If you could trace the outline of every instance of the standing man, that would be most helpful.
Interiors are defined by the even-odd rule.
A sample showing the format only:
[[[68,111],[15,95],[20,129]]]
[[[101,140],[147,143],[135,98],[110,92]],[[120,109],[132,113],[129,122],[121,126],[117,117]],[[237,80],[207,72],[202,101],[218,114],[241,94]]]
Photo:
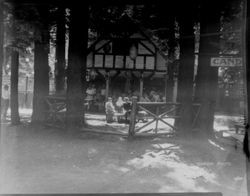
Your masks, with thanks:
[[[2,92],[2,105],[1,110],[2,120],[4,121],[6,120],[7,112],[9,107],[10,97],[9,86],[5,84]]]

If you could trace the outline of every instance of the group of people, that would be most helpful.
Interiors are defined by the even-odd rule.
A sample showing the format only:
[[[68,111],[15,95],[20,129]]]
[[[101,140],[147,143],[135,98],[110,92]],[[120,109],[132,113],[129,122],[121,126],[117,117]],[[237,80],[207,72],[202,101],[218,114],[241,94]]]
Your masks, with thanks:
[[[126,123],[130,122],[129,121],[129,116],[131,111],[132,105],[132,104],[128,97],[123,97],[125,98],[119,97],[118,98],[115,102],[110,96],[105,104],[105,108],[106,118],[107,123],[111,123],[115,121],[116,120],[115,117],[116,117],[118,122],[122,122],[123,121]]]
[[[143,102],[165,102],[166,100],[164,94],[160,91],[153,89],[150,91],[144,91],[143,95],[141,97],[139,91],[130,91],[126,93],[119,93],[119,90],[115,91],[113,88],[113,93],[109,92],[110,98],[109,96],[107,101],[106,98],[106,90],[105,85],[102,85],[101,88],[96,88],[94,84],[90,84],[86,91],[86,96],[85,98],[87,110],[92,111],[105,111],[108,123],[112,122],[116,120],[119,122],[126,121],[124,122],[129,122],[129,117],[131,110],[132,105],[131,100],[133,96],[136,96],[138,101]]]
[[[146,93],[142,93],[144,94],[140,97],[139,101],[140,99],[140,102],[164,102],[166,101],[166,97],[163,95],[164,94],[158,91],[152,90],[148,93],[144,92]]]

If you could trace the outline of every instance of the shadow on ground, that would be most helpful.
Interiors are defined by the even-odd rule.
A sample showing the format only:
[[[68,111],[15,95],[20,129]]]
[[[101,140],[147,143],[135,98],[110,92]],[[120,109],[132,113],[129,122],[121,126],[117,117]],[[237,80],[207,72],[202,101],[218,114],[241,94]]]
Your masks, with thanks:
[[[26,125],[22,125],[18,127],[12,127],[6,125],[2,127],[1,144],[1,193],[113,193],[120,192],[124,193],[131,192],[203,192],[216,191],[223,192],[224,196],[242,195],[246,195],[245,159],[242,153],[241,149],[235,150],[233,145],[225,145],[219,144],[214,141],[210,141],[194,139],[158,138],[145,139],[141,138],[129,141],[125,138],[116,136],[85,133],[68,134],[61,130],[38,127],[31,127]]]

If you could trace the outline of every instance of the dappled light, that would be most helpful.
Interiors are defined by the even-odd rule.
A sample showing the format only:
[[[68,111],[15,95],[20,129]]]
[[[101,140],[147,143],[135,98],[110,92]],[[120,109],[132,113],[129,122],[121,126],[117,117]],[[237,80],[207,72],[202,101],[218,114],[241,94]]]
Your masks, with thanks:
[[[134,1],[128,0],[82,1],[81,5],[74,1],[44,0],[40,2],[35,0],[0,0],[0,106],[1,111],[0,122],[1,129],[0,146],[0,194],[70,194],[115,193],[157,193],[176,193],[197,192],[208,193],[215,192],[224,196],[247,196],[250,192],[249,171],[250,167],[249,130],[249,113],[250,105],[248,95],[250,91],[248,81],[250,76],[249,55],[249,14],[247,8],[247,0],[198,0],[192,1],[168,0],[146,0]]]

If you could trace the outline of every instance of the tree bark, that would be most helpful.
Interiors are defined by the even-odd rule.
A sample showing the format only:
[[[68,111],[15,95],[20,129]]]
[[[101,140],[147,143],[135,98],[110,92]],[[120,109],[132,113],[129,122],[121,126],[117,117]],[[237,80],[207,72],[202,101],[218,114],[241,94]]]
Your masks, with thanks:
[[[178,94],[177,101],[181,103],[181,107],[180,118],[176,124],[180,129],[183,134],[187,133],[188,134],[191,130],[192,126],[193,114],[192,104],[193,98],[193,86],[194,64],[194,28],[193,30],[194,25],[194,21],[192,17],[187,17],[179,19],[180,29],[180,60],[178,76]]]
[[[68,59],[67,82],[67,126],[70,131],[72,131],[71,127],[81,127],[84,123],[84,100],[86,85],[86,60],[87,52],[88,30],[88,7],[85,3],[84,7],[71,7],[71,16],[69,34],[69,55]],[[79,26],[79,20],[81,20],[81,26]]]
[[[215,35],[207,36],[203,36],[204,34],[215,33],[219,33],[220,29],[220,15],[217,9],[212,17],[206,17],[208,13],[204,10],[201,10],[200,39],[199,55],[198,68],[197,74],[195,96],[196,102],[201,103],[200,114],[197,121],[198,123],[197,125],[207,137],[213,137],[214,108],[216,103],[218,84],[218,67],[210,67],[210,59],[214,56],[219,55],[219,34]]]
[[[34,87],[33,104],[32,123],[42,123],[45,119],[46,112],[47,110],[46,105],[44,100],[47,95],[48,97],[49,91],[49,64],[48,60],[49,48],[49,30],[47,21],[43,21],[42,20],[43,26],[42,24],[43,28],[41,28],[39,34],[41,35],[41,39],[35,41],[34,56]],[[39,12],[41,14],[41,18],[45,20],[48,14],[48,8],[46,7],[40,7]]]
[[[246,115],[247,117],[246,122],[249,126],[250,120],[249,121],[250,101],[250,95],[249,97],[250,89],[250,40],[250,30],[249,32],[250,24],[250,14],[248,11],[250,8],[250,4],[245,0],[243,6],[244,9],[243,14],[243,24],[243,30],[242,37],[243,35],[242,41],[243,55],[244,61],[243,59],[244,65],[244,69],[246,72],[246,90],[245,88],[246,94],[245,94],[247,101]],[[244,131],[246,131],[244,139],[244,144],[243,148],[247,157],[246,158],[246,164],[247,184],[247,192],[249,196],[250,194],[250,161],[249,156],[250,148],[249,150],[250,144],[249,145],[250,138],[249,127]]]
[[[167,69],[167,75],[166,90],[166,101],[168,102],[172,102],[173,100],[174,83],[174,65],[173,63],[169,63]]]
[[[59,7],[57,13],[57,22],[56,41],[56,54],[55,73],[55,81],[56,93],[59,94],[63,92],[64,91],[65,77],[65,39],[66,29],[65,25],[66,19],[65,12],[65,8],[63,7]]]
[[[11,55],[11,94],[10,99],[11,117],[11,123],[14,125],[16,125],[20,123],[19,111],[18,96],[18,79],[19,61],[19,52],[15,50],[12,50]]]
[[[2,89],[2,76],[3,64],[4,60],[3,62],[4,56],[4,46],[3,48],[4,42],[4,28],[3,15],[4,17],[3,12],[3,5],[1,1],[0,6],[0,86]],[[0,90],[0,106],[2,105],[1,101],[2,95],[2,90]],[[0,125],[1,123],[1,117],[0,119]],[[0,128],[1,130],[1,125]]]
[[[173,100],[174,81],[174,66],[176,66],[177,65],[173,62],[171,62],[168,64],[167,71],[167,77],[166,94],[166,101],[172,102]],[[169,58],[171,58],[174,62],[175,58],[175,50],[177,45],[176,43],[177,41],[175,35],[175,18],[170,16],[169,15],[170,20],[169,29],[170,33],[169,40]]]

